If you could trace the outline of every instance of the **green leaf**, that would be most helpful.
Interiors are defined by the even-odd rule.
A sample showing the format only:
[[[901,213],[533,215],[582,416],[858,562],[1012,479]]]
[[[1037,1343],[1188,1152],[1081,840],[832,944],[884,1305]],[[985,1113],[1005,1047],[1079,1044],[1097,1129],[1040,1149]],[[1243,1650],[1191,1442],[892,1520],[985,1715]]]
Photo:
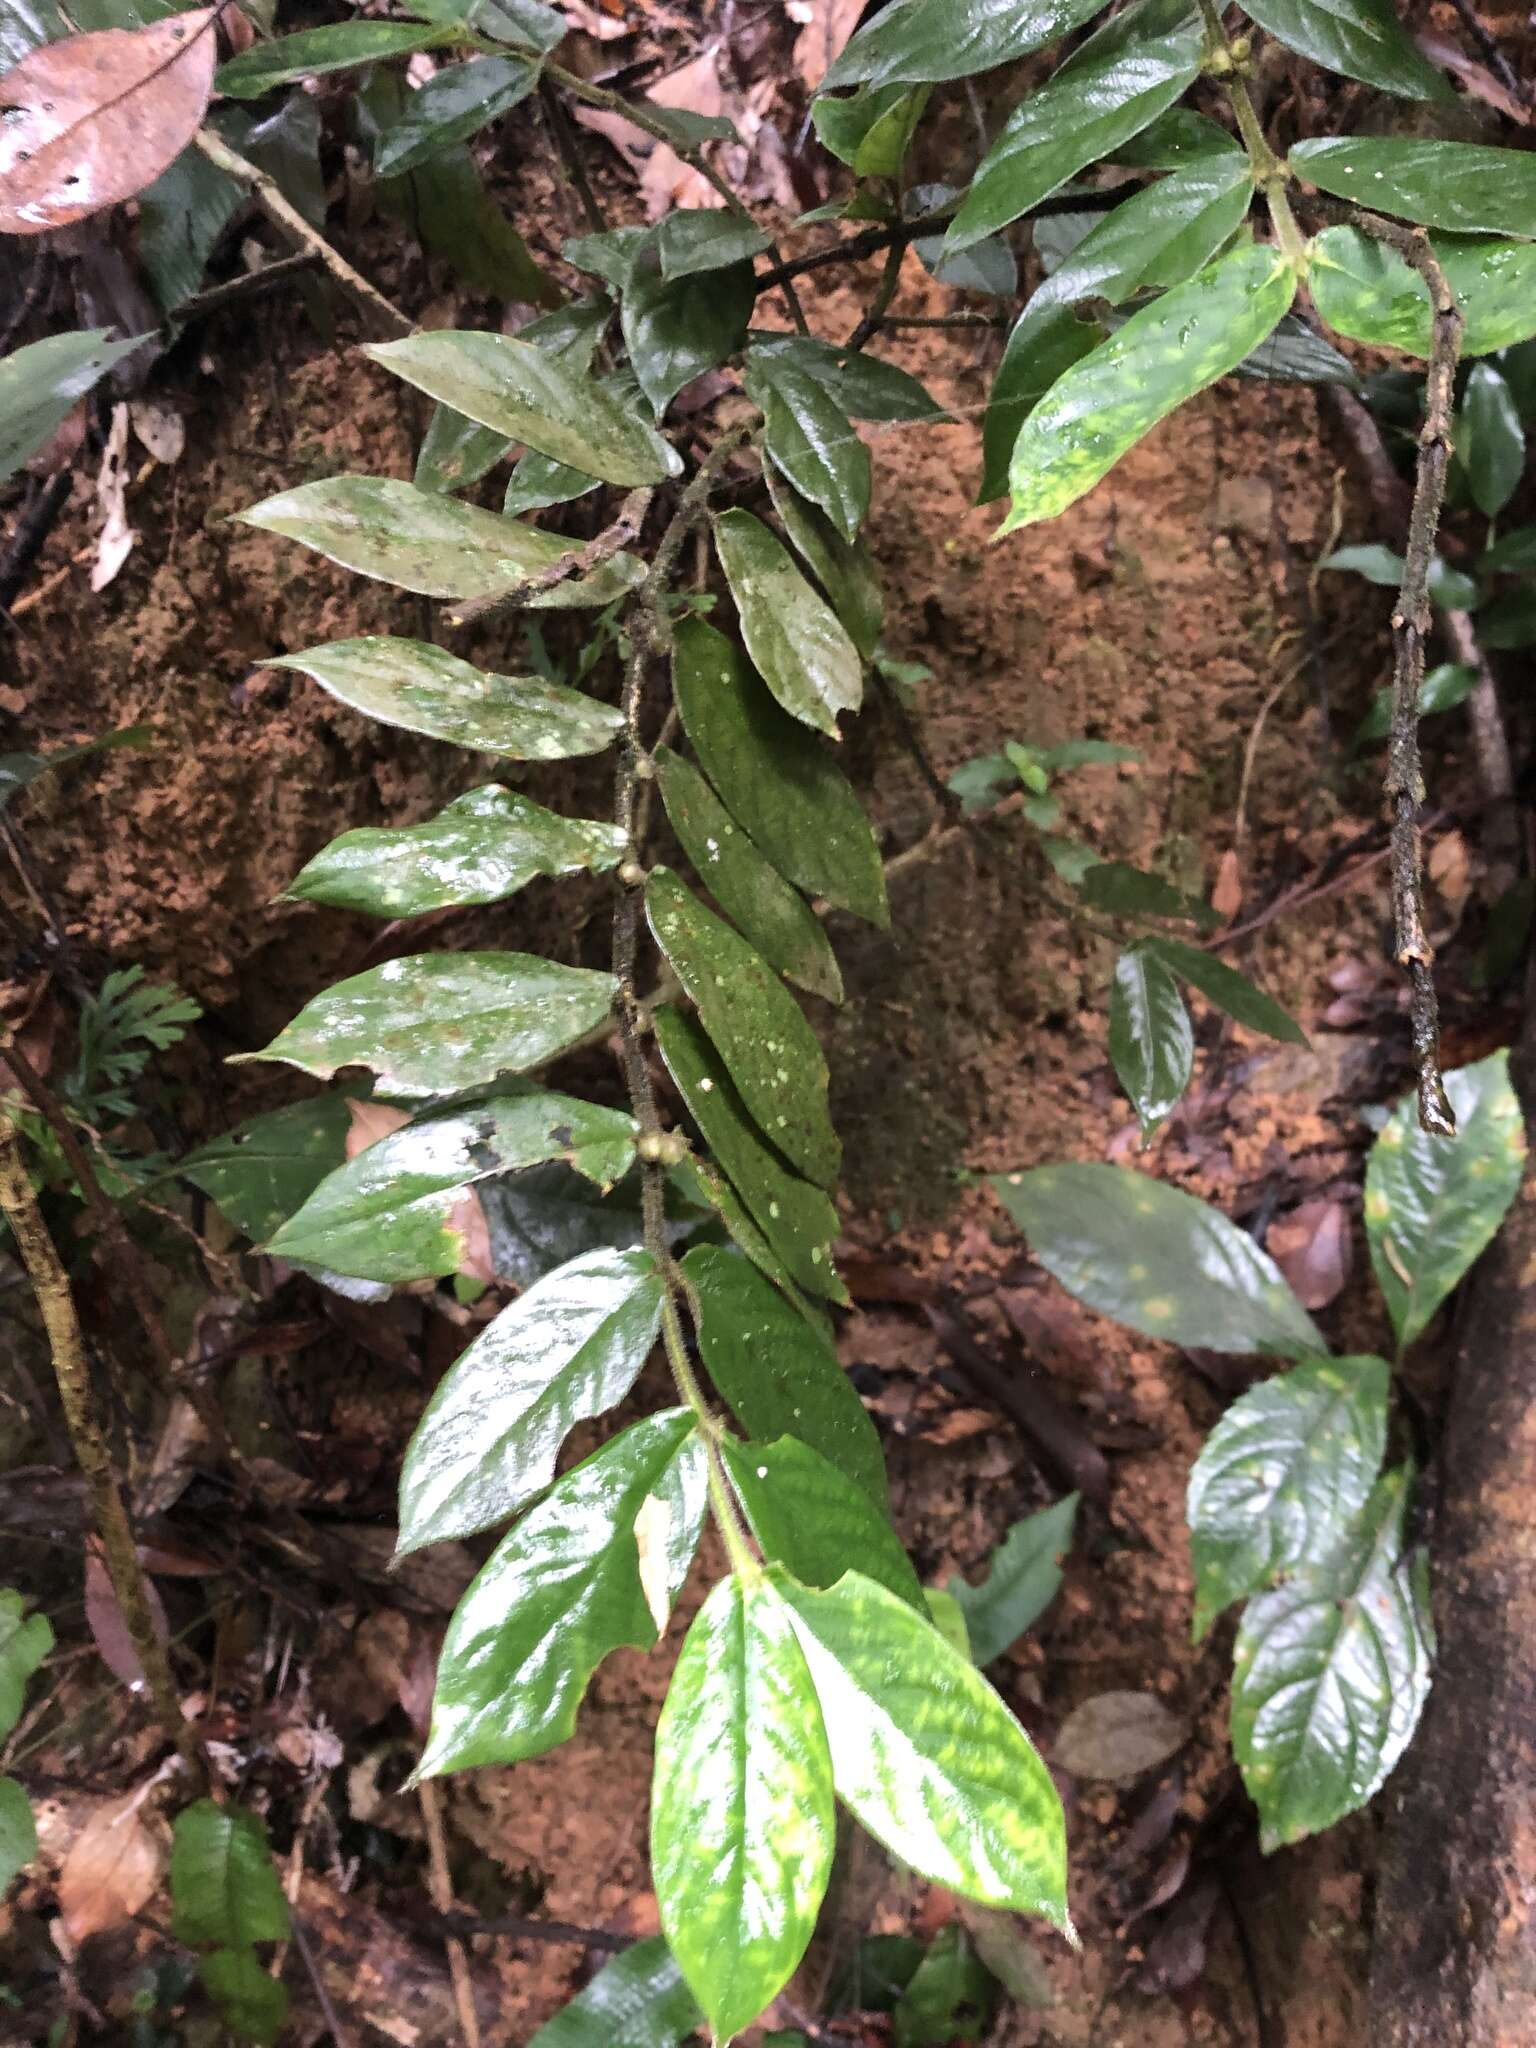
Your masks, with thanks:
[[[1536,523],[1510,530],[1483,554],[1477,566],[1480,575],[1505,574],[1536,575]]]
[[[12,1778],[0,1776],[0,1896],[4,1893],[17,1874],[37,1856],[38,1846],[35,1823],[29,1799],[23,1788]]]
[[[852,37],[822,81],[822,91],[863,83],[877,85],[892,81],[936,82],[966,77],[1008,62],[1071,31],[1096,11],[1096,0],[970,0],[959,10],[948,0],[894,0]]]
[[[351,21],[310,29],[254,44],[220,67],[215,78],[215,90],[228,98],[256,98],[282,84],[426,49],[454,40],[440,25],[415,22]]]
[[[519,459],[509,480],[503,502],[503,515],[509,517],[559,504],[569,503],[600,487],[597,479],[537,453],[528,453]]]
[[[1187,1510],[1196,1583],[1193,1638],[1198,1641],[1228,1605],[1268,1586],[1278,1574],[1329,1556],[1364,1509],[1384,1458],[1390,1367],[1376,1356],[1313,1360],[1263,1382],[1233,1402],[1207,1439],[1190,1476]]]
[[[1203,49],[1202,30],[1192,22],[1171,35],[1064,69],[1028,96],[1015,109],[978,168],[946,236],[945,249],[954,252],[1008,226],[1077,175],[1086,166],[1113,153],[1180,98],[1199,70]]]
[[[1447,100],[1453,97],[1448,83],[1425,59],[1400,23],[1391,0],[1259,0],[1247,10],[1255,21],[1279,41],[1327,69],[1413,100]],[[1372,194],[1372,205],[1387,204]]]
[[[748,261],[771,247],[772,238],[749,218],[723,208],[677,209],[663,217],[659,225],[656,241],[663,279],[670,282]]]
[[[1404,557],[1382,544],[1357,544],[1336,550],[1318,564],[1320,570],[1353,572],[1376,585],[1398,589],[1405,570]],[[1431,557],[1429,573],[1429,594],[1433,602],[1446,609],[1472,609],[1479,603],[1479,590],[1473,579],[1450,567],[1437,553]]]
[[[745,1104],[769,1139],[797,1169],[827,1188],[835,1184],[842,1152],[826,1108],[827,1068],[818,1040],[793,997],[747,942],[704,908],[671,870],[657,866],[646,884],[646,910],[653,934],[719,1052]]]
[[[860,1488],[882,1512],[888,1495],[879,1435],[829,1341],[744,1259],[719,1246],[695,1246],[681,1261],[694,1312],[700,1353],[710,1378],[748,1435],[763,1444],[781,1436],[798,1439]]]
[[[622,858],[628,841],[620,828],[600,821],[564,818],[495,783],[459,796],[434,818],[404,828],[360,828],[341,834],[307,864],[284,893],[288,897],[391,918],[410,918],[437,908],[497,902],[514,895],[536,876],[608,871]]]
[[[1201,901],[1182,892],[1158,876],[1123,862],[1100,862],[1087,869],[1078,885],[1079,893],[1088,905],[1118,916],[1183,918],[1211,929],[1220,922],[1219,916]]]
[[[911,91],[899,83],[872,88],[862,88],[847,98],[817,97],[811,105],[812,120],[819,140],[829,152],[850,166],[858,178],[894,178],[899,175],[917,125],[927,105],[929,93],[926,87]]]
[[[713,525],[716,550],[735,603],[748,653],[775,698],[793,717],[837,739],[837,717],[844,711],[859,709],[863,692],[863,666],[855,646],[834,613],[799,572],[787,550],[767,526],[743,508],[715,515]]]
[[[865,1490],[797,1435],[784,1435],[774,1442],[723,1440],[722,1455],[764,1557],[785,1567],[801,1584],[825,1588],[837,1583],[855,1557],[864,1576],[889,1591],[927,1619],[927,1603],[910,1560],[885,1515]]]
[[[490,1763],[512,1763],[541,1754],[570,1736],[588,1679],[605,1656],[620,1646],[651,1648],[659,1633],[641,1576],[636,1521],[648,1496],[660,1502],[668,1534],[664,1555],[666,1585],[654,1581],[652,1591],[675,1600],[691,1561],[706,1503],[705,1455],[688,1410],[668,1410],[636,1423],[566,1474],[503,1540],[463,1596],[448,1628],[439,1662],[430,1733],[415,1776],[419,1779]]]
[[[1007,493],[1010,462],[1025,419],[1060,378],[1101,343],[1103,336],[1098,324],[1077,319],[1069,306],[1042,300],[1051,280],[1036,292],[1010,334],[992,387],[983,424],[983,474],[976,501],[985,504]]]
[[[790,1171],[762,1138],[700,1023],[671,1006],[663,1006],[654,1016],[657,1044],[690,1114],[743,1205],[794,1282],[812,1294],[840,1301],[847,1298],[833,1264],[830,1247],[841,1229],[836,1210],[822,1189]]]
[[[837,1795],[867,1830],[917,1873],[967,1898],[1040,1916],[1070,1933],[1065,1896],[1065,1833],[1060,1801],[1047,1770],[1021,1727],[972,1665],[898,1597],[852,1570],[830,1591],[805,1589],[775,1570],[770,1573],[790,1608],[826,1723]]]
[[[1137,1112],[1143,1142],[1149,1139],[1180,1099],[1192,1075],[1194,1042],[1189,1016],[1171,973],[1145,949],[1134,945],[1119,955],[1115,967],[1109,1006],[1109,1050],[1114,1069]]]
[[[685,730],[710,779],[729,810],[780,873],[803,888],[885,929],[889,916],[880,854],[862,805],[825,747],[779,709],[732,643],[700,618],[687,618],[676,627],[673,666],[674,692]]]
[[[802,495],[821,508],[845,542],[852,545],[868,511],[871,485],[871,458],[844,411],[831,397],[824,384],[782,352],[748,350],[745,379],[747,393],[765,414],[764,443],[769,457]]]
[[[661,227],[648,230],[632,245],[622,281],[621,326],[630,360],[645,395],[658,418],[682,386],[722,363],[742,346],[757,295],[752,261],[742,261],[711,271],[704,287],[693,276],[666,278],[662,268]]]
[[[331,1092],[248,1120],[181,1160],[175,1171],[213,1200],[231,1224],[254,1243],[264,1243],[284,1221],[305,1204],[326,1177],[343,1162],[351,1115],[343,1095]]]
[[[492,470],[510,452],[511,441],[454,411],[451,407],[439,404],[435,408],[418,452],[413,481],[418,489],[442,493],[464,489]],[[512,511],[531,508],[513,506]]]
[[[287,1901],[270,1851],[265,1827],[255,1813],[203,1797],[181,1811],[175,1820],[170,1865],[173,1931],[178,1940],[194,1945],[245,1947],[256,1942],[286,1940],[292,1932]]]
[[[810,337],[756,334],[752,338],[752,354],[759,359],[772,355],[791,362],[820,381],[837,404],[853,418],[886,423],[923,423],[940,421],[948,417],[915,377],[866,351],[851,354],[836,345]]]
[[[23,1596],[12,1588],[0,1588],[0,1737],[10,1734],[20,1717],[27,1683],[54,1646],[54,1633],[46,1617],[39,1613],[26,1614]]]
[[[1365,385],[1355,368],[1298,313],[1288,313],[1256,350],[1237,365],[1234,375],[1256,381],[1274,381],[1316,386],[1334,385],[1359,393]]]
[[[951,2044],[983,2039],[999,1997],[999,1985],[974,1951],[964,1929],[953,1922],[940,1930],[892,2011],[892,2048],[951,2048]]]
[[[1171,938],[1152,933],[1138,942],[1142,950],[1156,958],[1161,965],[1194,988],[1238,1023],[1282,1042],[1304,1045],[1309,1043],[1303,1030],[1276,1001],[1239,972],[1229,967],[1216,956]]]
[[[1387,1304],[1401,1351],[1416,1339],[1495,1234],[1520,1187],[1526,1152],[1523,1116],[1508,1074],[1508,1054],[1502,1051],[1444,1076],[1459,1131],[1453,1139],[1422,1132],[1413,1100],[1401,1101],[1377,1138],[1368,1159],[1365,1188],[1365,1221],[1373,1268]]]
[[[1266,1852],[1326,1828],[1369,1801],[1410,1741],[1430,1685],[1430,1654],[1402,1551],[1402,1529],[1410,1476],[1401,1468],[1380,1480],[1358,1525],[1330,1556],[1299,1565],[1282,1585],[1251,1600],[1241,1621],[1234,1657],[1231,1737],[1247,1789],[1260,1811],[1262,1845]]]
[[[268,662],[308,674],[338,700],[367,716],[458,745],[515,759],[547,760],[596,753],[610,745],[624,722],[618,711],[566,687],[534,678],[488,674],[430,643],[380,635],[322,645]]]
[[[1528,585],[1506,593],[1481,613],[1478,629],[1479,638],[1484,648],[1495,651],[1521,648],[1536,644],[1536,588]]]
[[[1061,376],[1027,417],[1014,448],[1010,473],[1012,505],[1000,533],[1055,515],[1082,496],[1159,421],[1246,358],[1289,310],[1296,288],[1295,271],[1268,246],[1240,247],[1130,317],[1123,327]]]
[[[801,496],[770,459],[762,465],[772,504],[794,548],[812,571],[864,663],[873,660],[884,622],[884,600],[868,549],[862,537],[850,544],[820,509]]]
[[[1154,1338],[1231,1353],[1272,1352],[1294,1357],[1327,1352],[1326,1342],[1265,1252],[1215,1208],[1148,1176],[1105,1164],[1065,1164],[992,1177],[992,1185],[1009,1213],[1027,1235],[1032,1253],[1070,1293],[1094,1309]]]
[[[1486,517],[1493,519],[1509,501],[1521,482],[1525,465],[1525,436],[1513,395],[1503,376],[1490,363],[1474,363],[1468,376],[1457,423],[1456,452],[1465,467],[1474,503]]]
[[[534,261],[522,237],[487,192],[467,146],[455,144],[396,178],[375,179],[374,190],[380,209],[400,222],[425,248],[442,257],[469,287],[505,300],[523,300],[547,307],[560,304],[560,289]],[[407,117],[410,108],[402,82],[393,75],[377,74],[357,103],[361,111],[381,107],[385,119],[372,121],[376,133]]]
[[[485,1529],[507,1519],[550,1483],[561,1446],[577,1423],[605,1413],[625,1397],[640,1373],[658,1332],[664,1284],[648,1251],[599,1249],[572,1260],[530,1287],[472,1342],[446,1374],[425,1410],[406,1452],[400,1483],[399,1555]]]
[[[103,328],[56,335],[15,350],[0,360],[0,482],[4,482],[44,446],[77,400],[85,395],[113,365],[142,345],[143,337],[122,341],[108,340],[110,329]]]
[[[1240,143],[1224,128],[1204,114],[1176,105],[1116,152],[1116,161],[1123,165],[1178,172],[1195,165],[1225,159],[1234,165],[1246,158]]]
[[[1431,352],[1432,312],[1426,283],[1394,250],[1351,226],[1328,228],[1309,243],[1309,285],[1319,317],[1340,334],[1372,345],[1390,347],[1427,359]],[[1536,244],[1455,237],[1432,234],[1431,245],[1465,320],[1460,354],[1469,358],[1508,347],[1536,333]]]
[[[1477,670],[1464,664],[1442,663],[1425,672],[1418,701],[1420,718],[1444,712],[1462,703],[1477,682]],[[1389,686],[1374,693],[1370,708],[1355,732],[1354,744],[1357,748],[1371,741],[1386,737],[1391,727],[1393,692]]]
[[[992,1662],[1028,1631],[1053,1600],[1062,1580],[1061,1559],[1071,1548],[1079,1495],[1075,1493],[1015,1524],[990,1559],[986,1577],[975,1587],[952,1575],[946,1587],[963,1614],[973,1659],[979,1666]]]
[[[670,748],[657,747],[654,757],[667,816],[701,879],[763,957],[789,979],[835,1003],[842,1001],[842,986],[835,956],[820,921],[729,815],[699,771]]]
[[[628,1115],[556,1093],[536,1091],[492,1100],[463,1111],[428,1116],[384,1136],[328,1174],[268,1242],[268,1253],[345,1275],[395,1283],[456,1273],[463,1266],[465,1246],[455,1219],[460,1191],[486,1178],[558,1158],[606,1190],[621,1178],[633,1162],[635,1125]]]
[[[658,1723],[650,1832],[653,1876],[663,1932],[718,2041],[727,2041],[758,2017],[798,1968],[810,1941],[832,1866],[836,1828],[831,1759],[815,1690],[787,1610],[770,1584],[759,1576],[746,1583],[734,1575],[715,1587],[688,1631]]]
[[[539,66],[520,57],[480,57],[441,69],[408,96],[404,115],[382,135],[373,162],[378,177],[395,176],[414,169],[446,150],[468,139],[518,105],[538,84]]]
[[[1292,146],[1289,161],[1297,174],[1332,195],[1456,235],[1503,234],[1529,238],[1536,222],[1536,160],[1528,151],[1407,137],[1362,136],[1303,140]]]
[[[602,1023],[610,1012],[616,985],[610,974],[565,966],[533,955],[487,952],[406,956],[342,981],[316,998],[262,1051],[232,1056],[231,1063],[280,1060],[324,1080],[346,1066],[364,1066],[377,1074],[382,1088],[403,1097],[451,1093],[540,1065]]]
[[[207,262],[228,224],[248,201],[248,190],[215,166],[196,148],[187,148],[138,197],[138,255],[158,305],[168,315],[198,291]]]
[[[253,1948],[219,1948],[198,1957],[198,1970],[205,1988],[225,2027],[238,2039],[261,2045],[277,2043],[288,2013],[288,1995],[282,1983],[271,1976]]]
[[[42,776],[81,759],[124,748],[140,750],[153,744],[156,736],[152,727],[140,725],[121,728],[80,743],[54,748],[45,753],[0,754],[0,812],[19,794]]]
[[[429,19],[457,26],[468,33],[485,35],[515,47],[547,56],[564,38],[571,26],[566,16],[538,0],[413,0],[412,11]]]
[[[654,484],[681,473],[681,458],[640,416],[622,409],[600,385],[545,347],[506,335],[472,331],[436,331],[416,334],[395,342],[365,345],[363,352],[397,376],[465,415],[566,465],[607,482],[626,487]],[[540,534],[541,540],[558,542],[559,553],[572,546],[565,538]]]
[[[626,1948],[607,1961],[582,1991],[531,2037],[527,2048],[673,2048],[694,2030],[703,2018],[664,1939],[655,1936]]]

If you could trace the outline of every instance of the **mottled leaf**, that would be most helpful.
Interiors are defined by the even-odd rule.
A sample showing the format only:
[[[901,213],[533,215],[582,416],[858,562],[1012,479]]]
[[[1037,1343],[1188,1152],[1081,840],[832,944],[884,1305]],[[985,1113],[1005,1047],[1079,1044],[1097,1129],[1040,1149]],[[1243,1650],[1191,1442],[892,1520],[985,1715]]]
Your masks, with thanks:
[[[653,1937],[636,1943],[612,1957],[577,1995],[529,2039],[528,2048],[675,2048],[700,2023],[700,2012],[664,1939]]]
[[[381,178],[412,170],[449,148],[468,139],[518,105],[537,85],[539,73],[537,65],[520,57],[481,57],[440,69],[407,98],[404,115],[381,136],[373,167]]]
[[[44,446],[76,401],[87,393],[112,366],[141,345],[141,338],[124,341],[108,340],[110,329],[100,328],[56,335],[17,349],[0,360],[0,483],[4,482]]]
[[[175,1170],[215,1202],[230,1223],[254,1243],[262,1243],[313,1194],[324,1179],[343,1162],[350,1119],[348,1103],[337,1091],[252,1118],[183,1159]]]
[[[1194,1042],[1189,1016],[1171,973],[1143,947],[1133,946],[1120,954],[1115,965],[1109,1004],[1109,1052],[1116,1072],[1137,1113],[1143,1141],[1149,1139],[1180,1099],[1192,1075]]]
[[[783,1566],[803,1585],[825,1588],[837,1583],[854,1558],[861,1573],[927,1618],[928,1608],[913,1566],[884,1513],[865,1490],[797,1435],[784,1435],[776,1441],[722,1442],[722,1456],[764,1557]]]
[[[180,1811],[175,1822],[170,1866],[173,1930],[178,1940],[194,1945],[247,1946],[255,1942],[286,1940],[291,1932],[288,1904],[271,1855],[264,1824],[255,1814],[239,1807],[202,1798]]]
[[[1015,1524],[989,1559],[985,1577],[974,1587],[956,1575],[948,1579],[947,1590],[958,1604],[964,1618],[973,1659],[979,1666],[992,1662],[1024,1634],[1048,1607],[1062,1582],[1061,1560],[1071,1546],[1079,1495],[1075,1493]]]
[[[1171,938],[1152,933],[1137,943],[1146,952],[1243,1026],[1284,1042],[1306,1045],[1306,1034],[1278,1003],[1237,970],[1231,968],[1213,954]]]
[[[773,506],[792,544],[816,578],[864,662],[873,660],[884,621],[884,599],[865,539],[848,543],[819,508],[802,497],[769,459],[762,466]]]
[[[753,663],[782,707],[798,720],[838,739],[837,717],[844,711],[859,709],[863,692],[863,666],[855,646],[835,614],[800,573],[788,551],[767,526],[743,508],[718,514],[713,521],[716,551],[736,605],[744,641]]]
[[[22,1595],[11,1588],[0,1589],[0,1738],[10,1734],[20,1717],[27,1683],[54,1646],[54,1634],[48,1619],[40,1613],[27,1614]]]
[[[1456,235],[1484,234],[1530,236],[1536,223],[1536,158],[1528,151],[1414,137],[1364,136],[1306,139],[1292,145],[1288,158],[1298,175],[1334,196]]]
[[[372,20],[335,23],[257,42],[220,67],[215,83],[219,92],[227,98],[254,98],[293,80],[330,73],[429,48],[452,40],[439,24]]]
[[[37,1835],[30,1801],[22,1786],[11,1777],[0,1777],[0,1894],[4,1893],[20,1870],[34,1859],[38,1851]]]
[[[935,82],[967,77],[1007,62],[1068,33],[1096,11],[1095,0],[966,0],[958,7],[953,0],[894,0],[858,30],[825,75],[822,90],[863,83],[882,84],[891,81]]]
[[[820,507],[846,543],[853,544],[869,508],[872,475],[869,453],[849,420],[822,383],[787,354],[771,351],[748,351],[745,382],[748,394],[764,413],[764,444],[770,458],[801,495]]]
[[[1316,236],[1310,245],[1309,285],[1319,317],[1340,334],[1372,345],[1390,347],[1427,359],[1431,352],[1433,319],[1427,284],[1395,251],[1353,227],[1339,226]],[[1436,234],[1429,239],[1465,321],[1460,354],[1473,357],[1511,346],[1536,333],[1536,244]]]

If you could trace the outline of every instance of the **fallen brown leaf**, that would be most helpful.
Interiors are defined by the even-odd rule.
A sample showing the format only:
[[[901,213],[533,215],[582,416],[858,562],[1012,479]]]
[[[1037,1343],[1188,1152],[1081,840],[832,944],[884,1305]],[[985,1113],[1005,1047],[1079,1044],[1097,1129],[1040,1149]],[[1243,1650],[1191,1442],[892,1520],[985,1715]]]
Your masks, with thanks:
[[[65,1931],[73,1944],[126,1923],[144,1907],[159,1885],[164,1859],[163,1842],[145,1821],[141,1811],[148,1785],[99,1807],[86,1823],[69,1850],[58,1881],[57,1896]]]
[[[788,10],[794,20],[805,22],[794,48],[795,67],[806,87],[813,90],[819,86],[827,70],[842,51],[857,25],[866,0],[795,0]]]
[[[1266,1234],[1265,1247],[1304,1307],[1312,1311],[1327,1306],[1345,1289],[1353,1262],[1348,1213],[1341,1202],[1319,1197],[1303,1202],[1295,1210],[1274,1220]]]

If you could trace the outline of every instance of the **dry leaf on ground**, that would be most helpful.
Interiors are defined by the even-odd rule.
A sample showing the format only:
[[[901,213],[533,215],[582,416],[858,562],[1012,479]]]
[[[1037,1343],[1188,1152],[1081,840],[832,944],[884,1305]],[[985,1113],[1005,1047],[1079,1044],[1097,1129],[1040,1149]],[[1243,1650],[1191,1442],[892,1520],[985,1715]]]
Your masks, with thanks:
[[[125,1923],[144,1907],[159,1886],[164,1860],[163,1842],[144,1818],[141,1810],[149,1785],[98,1807],[72,1844],[59,1877],[57,1895],[65,1932],[74,1944]]]

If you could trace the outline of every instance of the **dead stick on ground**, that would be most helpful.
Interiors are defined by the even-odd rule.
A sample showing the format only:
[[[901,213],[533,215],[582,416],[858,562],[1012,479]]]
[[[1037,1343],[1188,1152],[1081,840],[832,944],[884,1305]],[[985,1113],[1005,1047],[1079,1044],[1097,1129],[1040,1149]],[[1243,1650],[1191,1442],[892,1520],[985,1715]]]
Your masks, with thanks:
[[[429,1779],[419,1784],[418,1791],[425,1826],[428,1852],[429,1891],[434,1906],[441,1917],[451,1915],[455,1904],[447,1855],[438,1783]],[[445,1942],[459,2024],[466,2048],[480,2048],[480,2034],[466,1947],[455,1935],[447,1935]]]

